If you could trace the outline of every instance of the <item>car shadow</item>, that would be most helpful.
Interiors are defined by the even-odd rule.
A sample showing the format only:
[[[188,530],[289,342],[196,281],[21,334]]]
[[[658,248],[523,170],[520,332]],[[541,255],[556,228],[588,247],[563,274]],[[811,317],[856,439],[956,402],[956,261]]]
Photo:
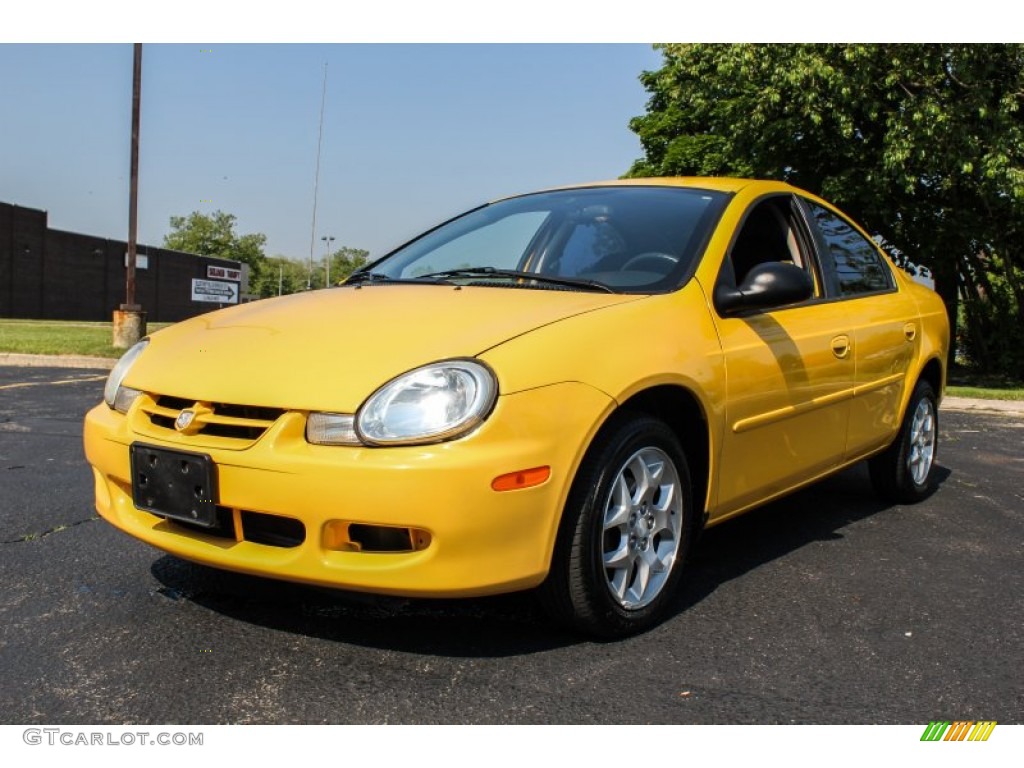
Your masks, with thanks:
[[[467,599],[399,599],[342,592],[213,569],[164,554],[152,564],[151,573],[163,585],[158,592],[171,600],[185,599],[230,618],[281,631],[349,644],[429,655],[472,658],[524,655],[573,645],[600,642],[629,642],[595,640],[556,627],[543,614],[532,592]],[[842,538],[841,528],[892,507],[874,496],[863,463],[797,493],[706,531],[693,551],[684,580],[666,621],[701,601],[721,585],[812,542]],[[947,468],[935,467],[940,485],[952,474]]]
[[[843,539],[842,529],[855,522],[892,509],[895,505],[880,499],[873,491],[866,463],[862,462],[800,491],[704,531],[691,556],[670,616],[677,615],[705,598],[721,585],[763,565],[813,542]],[[953,473],[947,468],[936,464],[933,471],[938,489]]]
[[[470,658],[523,655],[585,642],[585,638],[550,624],[530,592],[467,599],[405,599],[353,593],[223,571],[164,555],[154,562],[150,572],[163,585],[159,592],[170,599],[184,599],[233,619],[281,631],[349,644],[421,654]]]

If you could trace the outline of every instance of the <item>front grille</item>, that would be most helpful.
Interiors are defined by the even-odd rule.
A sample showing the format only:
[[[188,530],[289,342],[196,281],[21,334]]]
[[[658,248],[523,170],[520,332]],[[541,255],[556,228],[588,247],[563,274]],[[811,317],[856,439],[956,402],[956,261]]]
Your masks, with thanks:
[[[212,527],[198,526],[182,520],[168,519],[169,523],[205,536],[251,542],[279,548],[291,548],[299,546],[305,541],[306,535],[305,525],[301,521],[287,517],[244,510],[239,510],[240,538],[236,532],[232,509],[218,505],[216,512],[216,524]]]
[[[289,548],[299,546],[305,539],[305,526],[301,521],[291,518],[247,511],[241,511],[241,522],[243,533],[243,538],[247,541],[278,547]]]
[[[153,395],[141,404],[140,408],[153,427],[178,433],[175,424],[182,411],[191,410],[195,415],[191,425],[182,432],[187,435],[199,435],[231,439],[250,443],[260,438],[284,412],[285,410],[258,406],[198,401],[166,395]]]

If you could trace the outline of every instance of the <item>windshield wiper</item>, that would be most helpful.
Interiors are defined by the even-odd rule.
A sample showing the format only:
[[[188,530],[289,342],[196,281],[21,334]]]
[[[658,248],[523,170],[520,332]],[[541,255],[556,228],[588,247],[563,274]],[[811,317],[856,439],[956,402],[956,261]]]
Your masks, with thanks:
[[[343,285],[350,285],[369,282],[388,280],[392,279],[386,274],[369,271],[365,272],[356,272],[352,274],[344,281]]]
[[[432,285],[443,284],[449,282],[442,277],[426,276],[420,276],[409,278],[395,277],[379,272],[368,271],[353,273],[342,285],[356,285],[368,283],[393,283],[416,284],[428,284]]]
[[[478,277],[487,278],[507,278],[527,280],[556,285],[564,285],[577,288],[612,293],[616,292],[611,288],[600,282],[577,278],[546,275],[536,273],[482,266],[483,267],[471,267],[441,271],[420,275],[421,279],[474,278]]]

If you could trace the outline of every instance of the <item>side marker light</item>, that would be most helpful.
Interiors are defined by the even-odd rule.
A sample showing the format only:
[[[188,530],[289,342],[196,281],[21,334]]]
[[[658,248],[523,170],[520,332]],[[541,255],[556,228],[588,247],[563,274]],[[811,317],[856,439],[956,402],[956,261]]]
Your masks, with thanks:
[[[494,491],[505,491],[525,489],[539,485],[547,481],[551,473],[550,466],[542,466],[504,474],[495,478],[490,485]]]

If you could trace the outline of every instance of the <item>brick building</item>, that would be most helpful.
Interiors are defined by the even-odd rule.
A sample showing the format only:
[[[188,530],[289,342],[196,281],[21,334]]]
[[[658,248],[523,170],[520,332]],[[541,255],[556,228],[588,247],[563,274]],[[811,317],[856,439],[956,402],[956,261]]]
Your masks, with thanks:
[[[127,242],[48,228],[46,211],[0,202],[0,317],[12,318],[110,321],[113,313],[125,300]],[[137,248],[136,299],[152,322],[173,322],[235,303],[246,291],[247,266],[235,261],[203,256],[139,244]]]

